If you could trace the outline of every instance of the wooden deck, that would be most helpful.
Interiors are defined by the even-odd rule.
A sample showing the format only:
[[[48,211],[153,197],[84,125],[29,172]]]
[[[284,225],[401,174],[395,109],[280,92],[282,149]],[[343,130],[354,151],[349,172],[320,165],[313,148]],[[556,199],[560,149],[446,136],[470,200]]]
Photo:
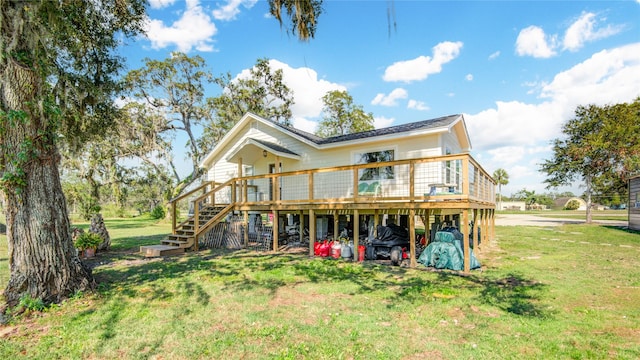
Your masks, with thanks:
[[[415,222],[416,216],[426,219],[427,232],[432,224],[431,219],[436,216],[455,217],[466,242],[469,235],[469,222],[474,221],[476,229],[481,229],[482,240],[487,241],[493,237],[495,202],[495,181],[469,154],[462,154],[337,167],[313,169],[233,178],[223,183],[209,182],[171,201],[174,234],[187,222],[177,223],[178,208],[193,208],[194,215],[189,219],[193,224],[195,237],[201,236],[230,214],[243,215],[247,224],[250,213],[270,213],[276,219],[285,214],[296,214],[301,219],[307,218],[310,237],[309,255],[313,256],[313,245],[316,235],[315,225],[317,216],[332,216],[337,229],[339,215],[349,215],[354,223],[358,225],[362,216],[372,216],[377,226],[383,214],[400,217],[407,216],[410,236],[415,236]],[[200,216],[200,211],[213,206],[221,210],[214,216],[209,218]],[[278,249],[279,221],[273,221],[274,250]],[[359,225],[353,228],[353,239],[357,247],[359,235]],[[415,250],[412,245],[411,252],[412,266],[415,266]],[[465,266],[468,266],[468,255],[465,250]],[[302,231],[306,226],[302,220],[299,226]],[[239,172],[243,168],[241,161],[238,165]],[[472,236],[477,243],[478,236]],[[195,241],[195,251],[199,242]]]

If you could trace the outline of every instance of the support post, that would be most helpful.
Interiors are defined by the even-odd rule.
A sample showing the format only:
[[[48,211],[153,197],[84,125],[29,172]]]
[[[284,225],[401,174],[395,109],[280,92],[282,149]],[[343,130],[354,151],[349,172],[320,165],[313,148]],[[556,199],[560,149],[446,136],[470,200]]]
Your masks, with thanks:
[[[474,209],[473,212],[473,225],[474,223],[473,230],[473,247],[476,252],[478,249],[479,238],[480,230],[479,232],[478,215],[478,209]]]
[[[174,200],[171,204],[171,208],[172,226],[172,234],[176,235],[177,218],[176,220],[177,212],[176,203]]]
[[[277,251],[278,250],[279,238],[279,211],[277,210],[273,210],[273,225],[272,229],[273,233],[273,251]]]
[[[463,223],[461,228],[463,233],[463,242],[462,246],[464,255],[464,264],[463,268],[465,273],[470,273],[470,258],[469,235],[469,210],[465,208],[462,211],[462,221]]]
[[[374,238],[377,238],[378,235],[377,230],[378,232],[379,218],[379,211],[380,210],[376,209],[374,211],[374,230],[373,235],[374,233]]]
[[[429,244],[431,242],[431,238],[430,219],[430,214],[431,210],[430,209],[426,209],[425,220],[424,224],[425,228],[425,235],[424,233],[425,240],[425,244]]]
[[[245,210],[244,212],[243,210],[243,221],[244,231],[243,238],[245,250],[248,246],[249,238],[249,212]]]
[[[309,212],[309,247],[310,245],[309,252],[309,256],[314,256],[314,247],[316,240],[316,220],[315,213],[314,209],[310,209]]]
[[[415,268],[417,264],[416,259],[416,248],[415,243],[416,239],[415,232],[415,209],[411,208],[409,211],[409,230],[410,252],[410,267]]]
[[[333,230],[334,235],[333,237],[334,241],[339,239],[339,233],[338,229],[339,225],[339,215],[336,213],[333,214],[334,225]]]
[[[238,160],[237,178],[239,179],[243,176],[242,174],[243,162],[242,157],[241,156]],[[242,202],[246,201],[243,197],[244,192],[243,189],[243,184],[241,180],[238,183],[239,189],[236,190],[238,190],[240,195],[240,199],[236,199],[236,201]]]
[[[353,257],[354,261],[358,262],[358,256],[359,234],[359,211],[358,209],[354,209],[353,218],[353,226],[354,248],[354,252]]]

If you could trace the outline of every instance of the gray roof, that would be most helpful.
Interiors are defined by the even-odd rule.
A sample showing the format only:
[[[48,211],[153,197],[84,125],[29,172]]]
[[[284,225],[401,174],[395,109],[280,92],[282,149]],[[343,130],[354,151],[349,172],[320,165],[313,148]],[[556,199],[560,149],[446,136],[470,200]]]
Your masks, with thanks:
[[[270,149],[275,152],[277,152],[294,155],[299,155],[284,147],[280,145],[270,142],[253,138],[249,138],[252,140]]]
[[[335,143],[368,138],[421,130],[431,129],[449,126],[461,116],[457,114],[437,118],[404,124],[390,127],[355,133],[343,135],[339,135],[326,138],[320,137],[308,132],[273,122],[278,126],[288,131],[296,134],[318,145]]]

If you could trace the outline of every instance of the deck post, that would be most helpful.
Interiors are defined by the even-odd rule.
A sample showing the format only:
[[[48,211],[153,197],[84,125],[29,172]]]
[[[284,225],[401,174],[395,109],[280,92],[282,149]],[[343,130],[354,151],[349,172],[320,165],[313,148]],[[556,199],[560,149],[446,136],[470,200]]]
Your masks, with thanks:
[[[374,238],[377,238],[378,234],[377,232],[379,223],[379,211],[380,210],[376,209],[374,211],[374,230],[373,235],[374,233]]]
[[[491,237],[491,223],[493,216],[492,211],[489,209],[487,209],[486,212],[486,220],[485,218],[486,223],[487,241],[490,241]]]
[[[309,256],[314,256],[314,247],[316,240],[316,224],[315,213],[314,209],[309,209]]]
[[[425,244],[429,244],[431,242],[431,238],[430,219],[430,215],[431,211],[430,209],[426,209],[424,225],[425,227],[425,235],[424,233]]]
[[[409,164],[409,195],[410,201],[412,204],[415,200],[415,162],[413,159]]]
[[[336,211],[336,213],[333,214],[334,225],[334,229],[333,234],[334,241],[339,239],[339,234],[338,230],[339,224],[339,216]]]
[[[473,230],[473,247],[476,252],[478,249],[479,238],[479,234],[478,215],[478,209],[474,209],[473,212],[473,225],[474,223]]]
[[[466,157],[462,159],[462,183],[462,193],[464,197],[468,200],[470,199],[470,194],[469,173],[469,157]]]
[[[465,273],[470,273],[470,258],[469,235],[469,210],[465,208],[462,211],[462,225],[461,229],[463,233],[463,242],[462,246],[464,255],[464,263],[463,268]]]
[[[354,247],[354,251],[353,258],[356,263],[358,260],[358,256],[359,234],[359,210],[354,208],[353,213],[353,227]]]
[[[244,239],[244,244],[245,250],[248,246],[249,238],[249,213],[246,209],[244,212],[243,210],[243,218],[244,233],[243,235]]]
[[[176,217],[177,214],[176,201],[172,201],[171,203],[171,207],[172,227],[172,234],[175,235],[176,233],[177,220]]]
[[[275,171],[277,174],[274,178],[274,198],[273,198],[276,203],[279,203],[281,199],[280,189],[281,183],[281,177],[282,169],[280,159],[280,157],[276,155],[275,157],[276,167]]]
[[[279,236],[279,211],[274,209],[273,211],[272,209],[273,217],[273,224],[272,228],[273,236],[272,234],[273,242],[273,250],[274,252],[278,250]]]
[[[239,179],[243,176],[242,172],[243,164],[243,160],[241,156],[238,160],[237,178]],[[244,194],[243,187],[244,189],[242,180],[240,180],[238,185],[240,188],[238,189],[240,194],[240,199],[235,199],[240,202],[244,202],[243,198],[242,197]]]
[[[489,240],[490,236],[489,231],[489,222],[490,210],[488,209],[484,209],[483,223],[483,227],[484,239],[483,239],[485,242]]]
[[[416,247],[415,243],[416,239],[415,232],[415,209],[411,208],[409,211],[409,229],[410,251],[410,267],[415,268],[417,264],[416,259]]]

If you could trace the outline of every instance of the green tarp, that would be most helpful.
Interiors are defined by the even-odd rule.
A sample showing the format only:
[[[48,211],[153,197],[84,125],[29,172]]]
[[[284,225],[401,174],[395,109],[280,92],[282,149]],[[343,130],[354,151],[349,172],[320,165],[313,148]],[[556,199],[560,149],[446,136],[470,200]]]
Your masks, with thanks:
[[[418,258],[418,262],[428,267],[433,267],[440,269],[463,270],[464,266],[464,254],[461,245],[461,241],[455,239],[454,234],[450,232],[439,231],[435,235],[434,242],[430,243]],[[472,249],[470,247],[470,269],[480,268],[481,265],[475,256]]]

